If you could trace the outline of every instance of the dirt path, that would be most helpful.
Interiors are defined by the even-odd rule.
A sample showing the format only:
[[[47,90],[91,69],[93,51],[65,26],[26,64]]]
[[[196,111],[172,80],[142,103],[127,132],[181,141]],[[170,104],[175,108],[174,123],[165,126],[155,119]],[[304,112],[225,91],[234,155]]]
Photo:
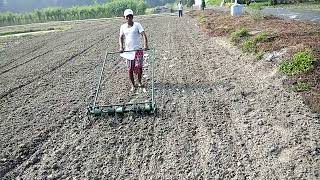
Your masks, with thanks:
[[[103,179],[218,179],[268,179],[272,177],[276,179],[298,178],[319,179],[320,156],[319,137],[320,128],[319,115],[311,113],[296,94],[286,91],[282,86],[283,77],[278,74],[277,69],[269,64],[254,62],[253,58],[244,56],[223,39],[209,37],[200,33],[195,21],[186,17],[182,19],[170,16],[138,17],[147,31],[151,46],[156,48],[156,98],[160,113],[155,117],[146,117],[127,115],[123,117],[89,118],[85,115],[87,106],[92,102],[97,77],[105,51],[117,51],[117,42],[118,28],[123,21],[119,19],[90,22],[75,25],[74,29],[64,32],[22,40],[18,43],[11,42],[12,47],[5,48],[0,70],[1,103],[0,134],[0,178],[9,179],[18,177],[22,179],[91,179],[95,177]],[[104,89],[102,101],[111,102],[130,99],[124,63],[114,57],[106,64],[107,78],[104,82]],[[113,91],[116,95],[107,95]]]

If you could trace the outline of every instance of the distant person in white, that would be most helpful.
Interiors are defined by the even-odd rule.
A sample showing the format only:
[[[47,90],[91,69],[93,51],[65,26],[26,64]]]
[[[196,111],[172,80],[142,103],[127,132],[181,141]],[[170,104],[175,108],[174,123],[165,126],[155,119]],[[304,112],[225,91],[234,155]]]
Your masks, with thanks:
[[[179,1],[178,6],[179,13],[179,17],[182,17],[183,15],[183,6],[181,1]]]
[[[124,17],[127,21],[128,22],[122,25],[121,25],[120,29],[119,42],[120,49],[119,50],[121,54],[125,51],[135,51],[135,54],[133,58],[129,59],[127,59],[128,71],[130,80],[132,84],[132,86],[131,91],[135,91],[136,87],[133,74],[134,72],[138,77],[138,87],[142,88],[141,78],[142,76],[143,58],[143,50],[149,50],[148,49],[148,43],[146,34],[143,28],[140,23],[136,22],[133,22],[133,11],[130,9],[126,9],[124,12]],[[140,37],[141,35],[144,41],[144,47],[142,51],[142,49],[140,45]]]

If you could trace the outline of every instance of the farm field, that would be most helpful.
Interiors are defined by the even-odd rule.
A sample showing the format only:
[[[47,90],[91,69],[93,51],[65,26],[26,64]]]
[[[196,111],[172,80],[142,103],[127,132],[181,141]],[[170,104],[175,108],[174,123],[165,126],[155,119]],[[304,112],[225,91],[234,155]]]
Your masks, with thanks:
[[[198,20],[189,17],[157,16],[134,17],[144,26],[149,39],[149,46],[156,49],[155,64],[156,74],[155,78],[156,98],[159,113],[155,116],[143,116],[128,114],[121,117],[113,117],[89,118],[86,114],[86,107],[92,103],[100,69],[106,51],[112,52],[118,50],[118,41],[119,27],[125,21],[120,18],[70,22],[62,24],[73,27],[65,31],[5,39],[0,40],[0,179],[184,179],[268,179],[272,177],[276,179],[319,179],[320,149],[319,145],[320,133],[319,114],[312,113],[298,94],[285,89],[282,82],[286,78],[278,72],[277,68],[263,61],[255,62],[254,57],[246,55],[223,38],[210,36],[200,31]],[[120,100],[130,100],[130,86],[124,61],[115,57],[106,62],[106,78],[102,93],[104,102],[116,102]],[[40,26],[50,26],[49,22]],[[106,94],[113,91],[116,95]]]

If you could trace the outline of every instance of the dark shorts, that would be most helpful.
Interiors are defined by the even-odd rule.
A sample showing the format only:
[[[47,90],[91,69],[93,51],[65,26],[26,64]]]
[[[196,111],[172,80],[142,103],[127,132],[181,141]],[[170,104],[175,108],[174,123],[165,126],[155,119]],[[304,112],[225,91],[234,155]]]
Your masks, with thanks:
[[[144,52],[142,50],[138,50],[137,52],[136,50],[135,59],[133,60],[127,60],[127,62],[128,70],[132,70],[136,72],[138,72],[136,71],[142,69],[143,65],[143,58]]]

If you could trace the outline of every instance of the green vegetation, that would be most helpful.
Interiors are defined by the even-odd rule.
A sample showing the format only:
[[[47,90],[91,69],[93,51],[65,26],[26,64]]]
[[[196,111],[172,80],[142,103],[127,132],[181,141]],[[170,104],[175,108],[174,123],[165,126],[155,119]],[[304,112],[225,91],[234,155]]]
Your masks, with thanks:
[[[201,26],[205,24],[207,20],[205,16],[202,14],[200,16],[200,21],[199,19],[200,23]]]
[[[246,40],[243,42],[241,46],[242,46],[242,50],[245,52],[253,53],[257,53],[257,59],[262,58],[261,56],[263,56],[263,52],[259,51],[258,50],[257,44],[260,42],[266,41],[268,37],[268,34],[265,32],[263,32],[256,35],[256,36],[251,39]]]
[[[309,83],[303,82],[298,81],[297,83],[292,86],[292,89],[297,92],[299,92],[310,91],[311,89],[311,85],[307,84]]]
[[[254,39],[255,44],[256,43],[266,41],[268,37],[268,33],[264,32],[261,32],[263,33],[259,33]]]
[[[255,21],[260,21],[264,19],[264,15],[262,14],[260,10],[253,10],[253,12],[249,14],[251,18]]]
[[[187,0],[186,5],[187,7],[191,7],[194,3],[195,5],[195,0]]]
[[[248,7],[255,10],[262,10],[264,6],[265,7],[269,5],[269,3],[267,2],[254,2],[256,3],[251,3]]]
[[[207,1],[208,5],[217,5],[215,6],[219,5],[221,5],[219,4],[223,1],[219,0],[209,0]]]
[[[256,52],[256,43],[252,40],[245,40],[241,45],[243,51],[246,52],[250,52],[248,53],[252,52]]]
[[[246,28],[242,28],[232,33],[231,34],[231,41],[232,41],[237,44],[240,45],[241,49],[245,52],[251,53],[255,53],[258,61],[259,60],[262,59],[264,54],[264,51],[259,49],[258,46],[258,44],[267,40],[268,38],[268,33],[264,32],[260,33],[255,36],[250,35],[248,30]]]
[[[300,3],[288,4],[279,4],[276,6],[290,9],[307,10],[311,10],[320,11],[320,1],[318,0],[314,0],[316,1],[311,2],[313,1]]]
[[[310,50],[304,50],[299,52],[294,55],[292,61],[288,61],[284,62],[280,65],[280,71],[288,75],[294,75],[306,72],[311,70],[315,67],[314,66],[313,64],[316,60]]]
[[[146,16],[147,15],[150,15],[154,13],[155,13],[155,12],[154,8],[147,8],[145,11]]]
[[[241,38],[249,36],[249,33],[247,29],[246,28],[243,28],[239,29],[239,30],[232,33],[231,34],[231,41],[236,42],[240,41]]]
[[[74,20],[96,18],[102,18],[118,16],[122,16],[123,11],[128,8],[131,8],[137,15],[145,13],[146,8],[146,4],[141,0],[137,1],[133,0],[116,0],[106,4],[98,4],[90,6],[83,6],[68,8],[48,8],[40,10],[36,10],[30,13],[19,14],[17,13],[0,13],[0,26],[4,26],[22,24],[33,23],[37,22],[58,21]]]
[[[264,54],[264,52],[263,51],[259,51],[256,55],[256,59],[259,60],[261,60],[263,58]]]

